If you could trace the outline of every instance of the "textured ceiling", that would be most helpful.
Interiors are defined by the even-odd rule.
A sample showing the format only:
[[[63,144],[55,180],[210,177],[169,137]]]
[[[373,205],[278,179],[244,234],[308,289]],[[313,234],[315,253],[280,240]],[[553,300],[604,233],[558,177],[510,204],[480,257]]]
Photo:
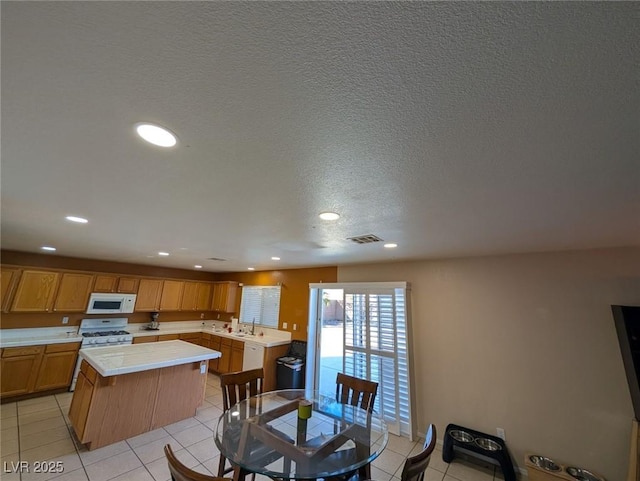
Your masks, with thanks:
[[[43,244],[56,246],[60,255],[187,268],[200,263],[208,271],[266,269],[393,260],[640,245],[639,4],[632,2],[437,2],[1,2],[2,96],[1,242],[4,249],[38,252]],[[166,151],[146,144],[134,135],[133,124],[146,119],[170,127],[179,137],[178,147]],[[357,245],[346,238],[370,233],[400,246],[385,250],[380,243]],[[319,220],[318,214],[331,209],[343,216],[335,223]],[[70,214],[89,218],[88,225],[71,224],[63,219]]]

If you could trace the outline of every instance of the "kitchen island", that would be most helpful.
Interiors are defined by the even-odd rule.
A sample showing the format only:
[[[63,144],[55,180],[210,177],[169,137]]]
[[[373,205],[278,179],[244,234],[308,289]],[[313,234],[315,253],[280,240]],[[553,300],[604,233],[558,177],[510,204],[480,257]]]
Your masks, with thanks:
[[[176,340],[153,343],[113,346],[80,351],[83,360],[69,411],[69,419],[79,440],[91,450],[194,416],[204,399],[207,374],[208,360],[220,357],[220,352],[182,341]]]

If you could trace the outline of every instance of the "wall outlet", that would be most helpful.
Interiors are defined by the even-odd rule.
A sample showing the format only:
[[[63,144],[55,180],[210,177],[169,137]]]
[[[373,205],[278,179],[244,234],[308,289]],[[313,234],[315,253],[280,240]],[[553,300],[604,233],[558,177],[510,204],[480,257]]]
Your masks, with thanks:
[[[505,432],[503,428],[496,428],[497,436],[503,440],[507,440],[505,438]]]
[[[205,314],[203,313],[200,314],[200,319],[204,319],[205,318]]]
[[[288,325],[288,323],[286,322],[284,322],[282,323],[283,329],[287,329]]]
[[[297,329],[297,324],[293,324],[293,330],[296,331]]]
[[[217,319],[220,319],[220,315],[219,312],[217,315]]]
[[[65,316],[62,319],[62,324],[68,324],[69,320],[69,317]]]

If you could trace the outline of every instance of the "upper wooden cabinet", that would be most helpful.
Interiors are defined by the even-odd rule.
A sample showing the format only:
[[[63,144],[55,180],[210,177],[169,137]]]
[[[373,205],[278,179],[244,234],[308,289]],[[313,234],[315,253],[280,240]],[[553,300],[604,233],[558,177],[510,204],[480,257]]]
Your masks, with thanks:
[[[25,270],[22,273],[11,308],[11,312],[47,312],[51,311],[57,286],[60,278],[60,274],[56,272],[47,271]]]
[[[135,294],[137,293],[140,279],[132,277],[119,277],[115,275],[105,274],[96,275],[93,292],[122,293],[130,293]]]
[[[134,294],[138,293],[140,280],[139,278],[129,277],[119,277],[117,285],[117,293],[127,293]]]
[[[188,281],[184,283],[184,287],[180,309],[181,310],[211,310],[211,299],[213,287],[213,283],[197,282],[192,282]]]
[[[165,281],[158,279],[141,279],[139,284],[137,297],[136,300],[135,311],[159,311],[160,307],[160,299],[162,292],[163,282]]]
[[[20,273],[20,268],[4,267],[0,267],[1,291],[0,309],[5,312],[8,310],[11,298]]]
[[[160,305],[160,311],[179,311],[180,309],[182,296],[185,283],[184,281],[165,280],[163,284]]]
[[[63,273],[61,277],[59,289],[58,289],[54,305],[54,311],[65,312],[85,312],[89,296],[93,286],[94,276],[89,274]]]
[[[113,275],[106,275],[100,274],[96,275],[93,289],[93,292],[113,293],[116,292],[116,289],[118,281],[118,277]]]
[[[214,285],[212,306],[211,309],[215,311],[230,313],[236,312],[235,306],[238,287],[238,282],[228,281],[226,282],[215,282]]]

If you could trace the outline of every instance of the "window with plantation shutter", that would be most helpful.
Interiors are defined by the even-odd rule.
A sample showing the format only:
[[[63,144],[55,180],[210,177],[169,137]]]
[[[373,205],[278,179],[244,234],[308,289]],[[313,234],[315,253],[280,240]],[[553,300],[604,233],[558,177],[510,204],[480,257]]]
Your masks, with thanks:
[[[280,296],[280,286],[243,286],[242,292],[239,321],[240,323],[251,324],[261,325],[267,327],[278,327]]]

